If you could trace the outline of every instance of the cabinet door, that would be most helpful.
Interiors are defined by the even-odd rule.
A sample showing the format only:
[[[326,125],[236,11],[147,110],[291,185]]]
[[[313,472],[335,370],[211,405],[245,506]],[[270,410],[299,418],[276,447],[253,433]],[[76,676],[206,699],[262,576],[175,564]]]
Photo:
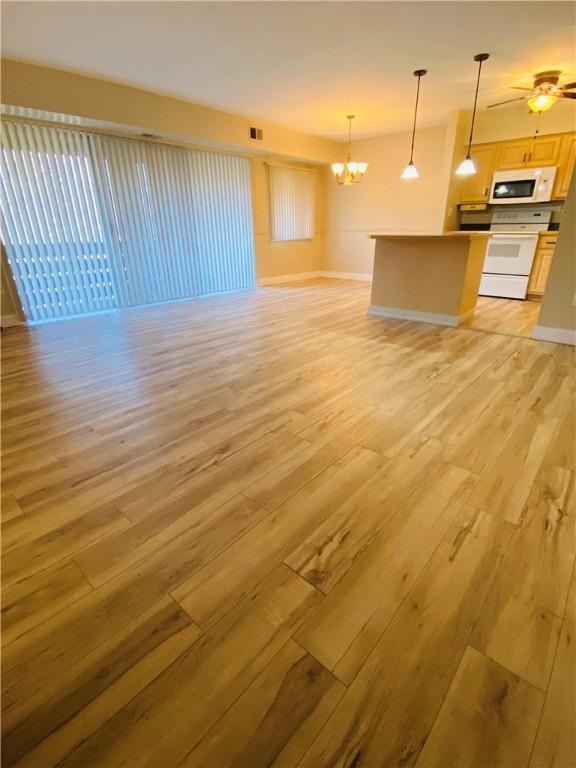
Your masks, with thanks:
[[[538,285],[539,275],[541,267],[542,261],[542,249],[537,249],[534,259],[530,275],[527,291],[528,294],[532,294],[539,293],[538,289]]]
[[[547,166],[553,166],[557,164],[559,160],[562,140],[562,134],[543,136],[537,137],[533,139],[531,148],[530,148],[526,164],[528,167]]]
[[[539,248],[536,253],[533,266],[530,277],[528,288],[528,293],[539,294],[543,294],[545,290],[554,253],[554,248]]]
[[[545,291],[550,270],[554,254],[554,249],[542,249],[541,264],[538,276],[537,291],[543,293]]]
[[[526,166],[527,159],[531,150],[532,142],[531,138],[517,140],[504,142],[501,144],[498,162],[497,166],[497,170],[506,170],[522,168]]]
[[[497,155],[498,146],[494,144],[488,145],[479,145],[471,148],[471,156],[476,166],[477,173],[467,178],[462,189],[461,202],[484,202],[489,199],[491,182]]]
[[[565,198],[567,195],[576,160],[576,134],[564,134],[559,165],[557,170],[556,179],[553,195],[554,198]]]

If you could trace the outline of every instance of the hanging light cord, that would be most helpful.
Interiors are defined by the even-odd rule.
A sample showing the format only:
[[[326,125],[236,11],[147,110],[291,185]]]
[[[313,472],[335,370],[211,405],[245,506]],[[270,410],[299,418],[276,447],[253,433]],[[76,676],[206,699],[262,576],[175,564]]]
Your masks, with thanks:
[[[538,135],[540,131],[540,120],[542,113],[538,111],[537,116],[536,127],[534,137],[536,138]]]
[[[418,74],[416,101],[415,104],[414,118],[412,136],[411,145],[410,164],[414,163],[413,162],[413,154],[415,139],[415,135],[419,98],[420,82],[422,75]]]
[[[347,115],[347,119],[349,120],[349,131],[348,144],[347,161],[350,161],[351,157],[351,142],[352,122],[353,118],[354,120],[354,115]]]
[[[473,58],[480,63],[479,64],[477,79],[474,102],[473,111],[469,141],[468,148],[467,157],[470,157],[471,147],[472,140],[477,106],[477,102],[481,72],[483,62],[489,57],[489,54],[479,54]]]

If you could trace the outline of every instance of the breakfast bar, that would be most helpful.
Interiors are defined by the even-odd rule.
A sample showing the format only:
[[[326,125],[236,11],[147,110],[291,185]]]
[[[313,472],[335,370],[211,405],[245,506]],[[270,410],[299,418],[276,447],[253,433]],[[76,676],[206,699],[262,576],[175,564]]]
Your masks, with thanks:
[[[472,315],[476,306],[483,265],[490,233],[457,231],[438,234],[374,234],[375,248],[370,314],[376,316],[404,319],[443,325],[456,326]]]

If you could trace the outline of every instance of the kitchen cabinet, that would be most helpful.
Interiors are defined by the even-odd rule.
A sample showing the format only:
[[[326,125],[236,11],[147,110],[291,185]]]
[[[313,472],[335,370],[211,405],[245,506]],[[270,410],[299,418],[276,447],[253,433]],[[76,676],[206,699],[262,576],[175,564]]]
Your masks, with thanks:
[[[557,232],[545,232],[540,234],[528,286],[528,294],[535,296],[542,296],[545,290],[554,254],[557,237]]]
[[[533,139],[526,163],[527,167],[550,166],[558,165],[562,142],[562,134],[554,134],[556,135],[540,136]]]
[[[471,150],[471,156],[476,166],[477,173],[471,176],[467,177],[462,189],[461,202],[485,202],[489,200],[491,180],[495,167],[498,149],[498,144],[483,144],[481,145],[473,146]]]
[[[558,164],[562,141],[562,134],[553,134],[555,135],[540,136],[533,138],[528,138],[511,141],[503,142],[501,146],[496,170],[505,170],[520,169],[524,167],[553,166]]]
[[[553,198],[566,198],[570,182],[575,167],[576,159],[576,133],[571,134],[565,134],[563,137],[559,163],[556,176],[555,186],[553,192]]]
[[[477,174],[466,178],[461,188],[460,203],[485,203],[489,200],[492,177],[495,171],[521,169],[526,167],[553,166],[557,168],[553,199],[562,199],[566,197],[576,161],[576,133],[565,133],[523,138],[514,140],[473,145],[471,149],[471,155],[477,167]]]
[[[508,170],[517,169],[525,167],[526,159],[530,151],[531,139],[527,138],[513,141],[503,142],[501,146],[497,165],[494,170]]]

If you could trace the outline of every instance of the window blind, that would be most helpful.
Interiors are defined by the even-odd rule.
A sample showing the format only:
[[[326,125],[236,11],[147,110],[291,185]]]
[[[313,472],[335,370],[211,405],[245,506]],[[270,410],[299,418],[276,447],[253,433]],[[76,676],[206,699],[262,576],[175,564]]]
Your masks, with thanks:
[[[308,169],[269,165],[270,215],[270,229],[272,241],[288,241],[313,239],[314,235],[315,200],[315,172]]]
[[[119,306],[110,259],[110,244],[106,242],[91,159],[90,136],[69,131],[55,131],[4,121],[2,139],[1,185],[2,235],[18,292],[27,318],[35,320],[108,309]]]
[[[249,160],[245,158],[58,128],[5,122],[2,143],[1,178],[3,189],[0,201],[4,239],[9,260],[26,315],[30,320],[42,320],[119,307],[152,303],[251,287],[255,282],[251,193]]]

